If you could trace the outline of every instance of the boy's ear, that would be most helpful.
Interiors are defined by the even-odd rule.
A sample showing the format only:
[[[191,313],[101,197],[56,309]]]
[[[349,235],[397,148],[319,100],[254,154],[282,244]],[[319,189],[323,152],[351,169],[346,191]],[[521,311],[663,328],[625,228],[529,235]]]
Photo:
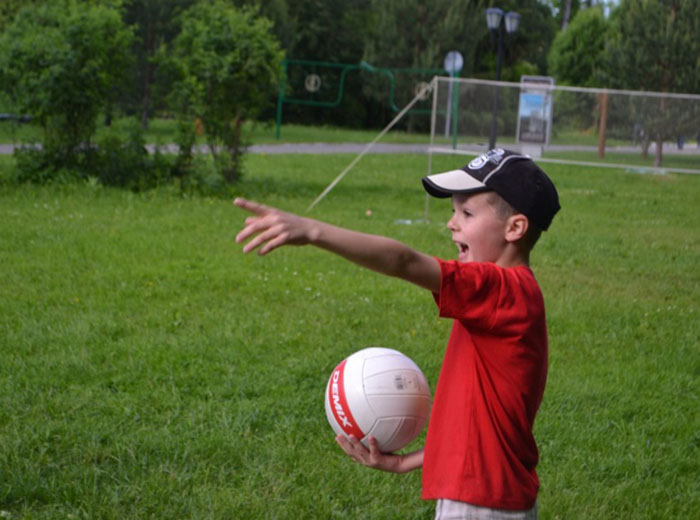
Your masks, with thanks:
[[[506,241],[511,242],[516,242],[525,236],[529,228],[529,221],[527,217],[520,213],[516,213],[508,218],[506,223],[505,236]]]

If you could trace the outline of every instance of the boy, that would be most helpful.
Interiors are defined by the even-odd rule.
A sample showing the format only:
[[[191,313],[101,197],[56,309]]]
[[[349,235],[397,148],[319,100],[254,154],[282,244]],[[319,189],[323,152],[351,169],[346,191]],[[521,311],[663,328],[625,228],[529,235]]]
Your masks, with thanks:
[[[434,398],[424,450],[402,455],[380,453],[372,437],[367,450],[357,438],[338,436],[335,440],[351,458],[369,467],[400,473],[423,467],[423,499],[437,499],[436,518],[536,519],[536,496],[539,484],[535,469],[539,454],[531,431],[545,386],[547,367],[547,335],[542,294],[529,266],[529,255],[541,232],[547,229],[559,208],[558,193],[549,178],[529,157],[496,148],[471,161],[465,168],[423,178],[426,191],[436,197],[452,197],[453,215],[447,224],[458,250],[458,261],[445,261],[420,253],[392,239],[359,233],[290,214],[239,198],[233,204],[252,213],[235,239],[239,243],[251,238],[242,250],[247,253],[258,248],[262,256],[280,246],[310,244],[332,252],[369,269],[407,280],[432,292],[441,316],[454,320]]]

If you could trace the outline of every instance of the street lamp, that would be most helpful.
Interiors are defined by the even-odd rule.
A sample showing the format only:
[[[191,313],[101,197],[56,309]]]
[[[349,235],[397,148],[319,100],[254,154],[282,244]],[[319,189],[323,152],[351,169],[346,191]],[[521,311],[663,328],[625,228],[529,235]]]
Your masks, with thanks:
[[[520,19],[520,15],[516,12],[510,11],[506,13],[500,8],[495,7],[486,9],[487,26],[491,33],[492,41],[495,37],[497,44],[497,61],[496,80],[500,82],[503,48],[503,25],[505,25],[506,33],[510,35],[516,31],[518,27]],[[494,95],[491,128],[489,143],[489,149],[495,148],[496,132],[496,124],[498,108],[498,99],[499,91],[496,85]]]

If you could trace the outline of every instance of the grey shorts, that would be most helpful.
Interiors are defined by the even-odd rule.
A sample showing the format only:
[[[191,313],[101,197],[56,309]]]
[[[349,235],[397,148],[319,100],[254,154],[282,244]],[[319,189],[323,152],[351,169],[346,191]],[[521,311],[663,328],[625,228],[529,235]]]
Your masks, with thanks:
[[[468,503],[446,499],[438,499],[436,506],[436,511],[435,520],[537,520],[537,503],[532,509],[523,511],[514,511],[510,510],[494,509],[472,505]]]

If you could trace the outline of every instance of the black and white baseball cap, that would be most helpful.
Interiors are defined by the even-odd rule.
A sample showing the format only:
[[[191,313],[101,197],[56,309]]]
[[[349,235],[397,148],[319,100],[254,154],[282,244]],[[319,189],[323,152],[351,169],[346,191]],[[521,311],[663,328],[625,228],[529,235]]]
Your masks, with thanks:
[[[494,191],[510,204],[515,210],[523,214],[540,229],[547,230],[553,218],[560,208],[557,190],[551,180],[533,161],[530,157],[499,148],[495,148],[474,159],[461,169],[430,175],[422,179],[424,187],[430,195],[441,198],[446,198],[456,194],[466,194],[487,191]]]

